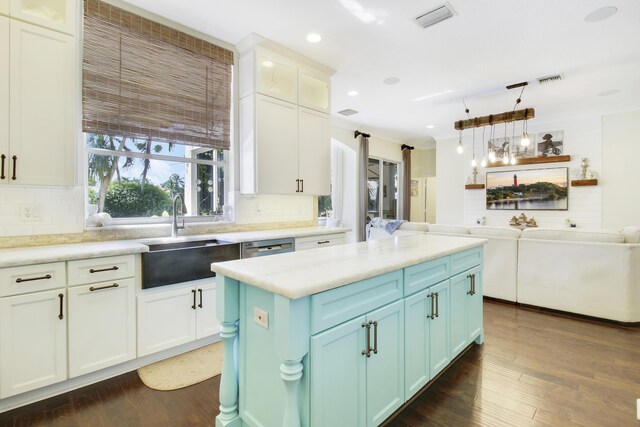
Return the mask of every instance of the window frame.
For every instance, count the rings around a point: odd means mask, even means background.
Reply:
[[[118,151],[88,146],[88,133],[83,133],[84,153],[84,160],[83,175],[86,183],[85,188],[85,207],[90,206],[88,192],[90,187],[88,180],[89,155],[93,154],[120,157],[131,157],[139,159],[157,160],[183,163],[190,166],[192,171],[190,185],[195,182],[195,175],[193,171],[200,165],[204,165],[222,168],[224,174],[223,187],[223,192],[228,195],[230,186],[229,176],[232,172],[230,166],[230,150],[223,150],[224,161],[196,159],[197,154],[211,150],[220,150],[216,148],[209,148],[180,144],[192,148],[190,157],[183,157],[149,153],[141,153],[133,151]],[[150,225],[171,223],[173,219],[172,213],[166,217],[124,217],[111,219],[110,226],[131,225]],[[186,223],[216,223],[225,224],[234,222],[233,217],[225,218],[224,212],[222,215],[178,215],[181,219],[184,218]],[[194,201],[185,200],[185,204],[191,203],[191,207],[188,211],[193,212]],[[85,220],[85,227],[94,227],[87,224],[88,214]],[[225,207],[230,205],[225,198]]]

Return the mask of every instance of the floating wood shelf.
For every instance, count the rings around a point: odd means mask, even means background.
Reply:
[[[535,164],[547,163],[566,162],[570,161],[570,155],[560,155],[558,156],[536,157],[521,158],[517,160],[516,165],[507,164],[507,166],[500,161],[495,162],[497,163],[487,165],[487,168],[492,167],[503,167],[524,165]]]
[[[594,186],[598,185],[598,180],[596,179],[582,179],[578,180],[572,180],[571,182],[571,186]]]
[[[466,184],[465,187],[465,189],[483,189],[485,188],[485,184]]]

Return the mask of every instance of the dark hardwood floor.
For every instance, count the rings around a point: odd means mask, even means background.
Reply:
[[[493,301],[485,301],[485,345],[473,347],[464,355],[438,380],[396,416],[387,426],[393,427],[420,426],[640,426],[636,418],[636,399],[640,397],[640,327],[627,327],[556,315]],[[142,384],[134,372],[41,402],[0,414],[0,426],[213,426],[218,410],[219,376],[189,388],[168,392],[152,391]]]

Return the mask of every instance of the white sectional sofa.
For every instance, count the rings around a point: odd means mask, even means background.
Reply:
[[[525,229],[519,240],[517,279],[517,302],[624,322],[640,322],[640,245],[637,235],[634,240],[631,232],[625,240],[625,235],[619,232],[609,231],[591,231],[576,229],[553,230],[549,229]]]
[[[523,231],[513,227],[465,226],[421,223],[415,227],[405,222],[392,236],[385,232],[384,237],[394,237],[400,230],[411,235],[428,228],[428,233],[457,236],[480,237],[488,240],[484,253],[483,291],[485,296],[526,304],[628,323],[640,323],[640,227],[624,227],[621,231],[531,228]]]

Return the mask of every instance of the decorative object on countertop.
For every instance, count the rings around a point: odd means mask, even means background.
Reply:
[[[139,377],[146,386],[152,389],[163,391],[175,390],[196,384],[211,378],[215,376],[220,375],[223,361],[223,349],[222,342],[218,342],[142,367],[137,370]]]
[[[529,218],[522,212],[519,217],[513,216],[510,221],[508,225],[518,228],[522,229],[530,227],[537,227],[536,221],[534,217]]]
[[[385,219],[378,217],[374,217],[368,225],[369,230],[371,227],[384,229],[388,234],[393,234],[406,220],[401,220]],[[369,236],[370,232],[366,235]]]

